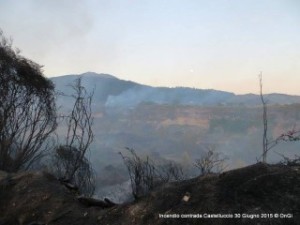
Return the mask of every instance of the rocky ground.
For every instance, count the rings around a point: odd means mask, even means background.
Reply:
[[[230,171],[217,175],[213,174],[179,182],[170,183],[158,188],[148,195],[133,203],[114,206],[107,208],[101,205],[97,206],[89,206],[79,199],[76,193],[68,188],[48,173],[40,172],[26,172],[11,174],[0,172],[0,225],[9,224],[32,225],[53,224],[57,225],[68,224],[81,225],[86,224],[90,225],[97,224],[122,224],[126,225],[137,224],[245,224],[300,224],[300,165],[267,165],[259,163],[245,168]]]

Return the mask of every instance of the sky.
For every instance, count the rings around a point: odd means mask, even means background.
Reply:
[[[42,0],[0,0],[0,27],[6,37],[12,37],[14,46],[20,49],[22,55],[42,65],[45,76],[50,77],[69,74],[80,74],[88,71],[111,74],[121,79],[133,81],[148,85],[174,87],[178,86],[229,91],[239,94],[259,92],[258,75],[262,71],[264,94],[273,92],[300,95],[300,0],[294,0]]]

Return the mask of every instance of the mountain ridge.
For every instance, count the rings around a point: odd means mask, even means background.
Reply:
[[[70,94],[72,90],[69,86],[76,78],[82,77],[82,83],[86,88],[88,92],[94,91],[94,98],[96,102],[108,107],[134,107],[141,103],[150,102],[148,103],[179,105],[202,105],[206,106],[223,105],[239,105],[241,104],[250,106],[261,105],[259,95],[253,94],[254,93],[244,94],[237,94],[230,92],[212,89],[201,89],[186,87],[155,87],[137,83],[132,81],[120,79],[110,74],[90,72],[87,72],[82,74],[72,74],[49,78],[55,83],[57,91],[69,93]],[[269,104],[300,104],[300,96],[277,93],[264,94]]]

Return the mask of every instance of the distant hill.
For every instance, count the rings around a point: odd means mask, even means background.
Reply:
[[[83,84],[91,92],[94,88],[93,110],[94,122],[93,126],[95,138],[91,146],[92,155],[91,159],[97,170],[102,171],[101,167],[116,163],[123,165],[118,152],[126,146],[136,149],[144,154],[158,154],[164,158],[193,165],[193,161],[205,150],[205,146],[211,144],[218,146],[218,150],[230,158],[232,168],[241,164],[246,165],[253,162],[260,156],[262,123],[261,104],[259,96],[254,94],[240,95],[222,91],[187,88],[179,88],[153,87],[139,84],[131,81],[125,81],[107,74],[98,74],[90,72],[79,75],[71,75],[52,78],[58,91],[59,90],[71,95],[72,91],[69,85],[81,75]],[[293,128],[300,128],[300,104],[291,104],[300,102],[300,97],[280,94],[273,94],[265,96],[270,104],[268,110],[270,134],[278,135]],[[73,102],[69,97],[62,96],[58,98],[57,103],[61,114],[70,112]],[[292,157],[300,147],[300,143],[286,143],[277,147],[276,151],[288,153]],[[59,123],[58,133],[63,137],[65,123]],[[278,160],[279,156],[271,152],[269,160],[274,161]],[[242,150],[240,147],[242,142],[244,143]]]
[[[57,90],[69,94],[71,93],[71,89],[69,85],[78,77],[82,77],[83,85],[90,91],[94,90],[94,102],[109,107],[133,107],[141,103],[169,104],[172,105],[202,105],[206,106],[225,105],[237,105],[241,104],[248,105],[256,105],[260,104],[259,96],[254,94],[236,95],[234,93],[210,89],[200,89],[181,87],[172,88],[164,87],[154,87],[140,84],[130,81],[122,80],[108,74],[99,74],[92,72],[89,72],[77,75],[68,75],[51,78],[55,84]],[[267,94],[266,98],[270,104],[287,104],[300,103],[300,96],[293,96],[282,94]]]
[[[124,92],[135,87],[140,85],[139,84],[129,81],[120,80],[115,77],[111,75],[105,74],[97,74],[92,72],[88,72],[78,75],[68,75],[51,78],[55,85],[57,90],[62,92],[68,94],[72,93],[72,90],[70,86],[76,78],[82,77],[82,85],[90,92],[94,90],[94,99],[96,102],[105,103],[110,96],[119,96]]]

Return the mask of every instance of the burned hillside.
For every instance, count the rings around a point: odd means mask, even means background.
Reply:
[[[299,224],[300,214],[300,165],[268,165],[260,163],[254,165],[220,174],[212,174],[178,182],[171,182],[157,188],[148,195],[132,203],[113,206],[109,208],[90,206],[79,200],[76,191],[70,189],[51,175],[45,172],[30,172],[12,173],[0,172],[0,212],[0,225],[11,224],[58,224],[129,224],[213,224]]]

